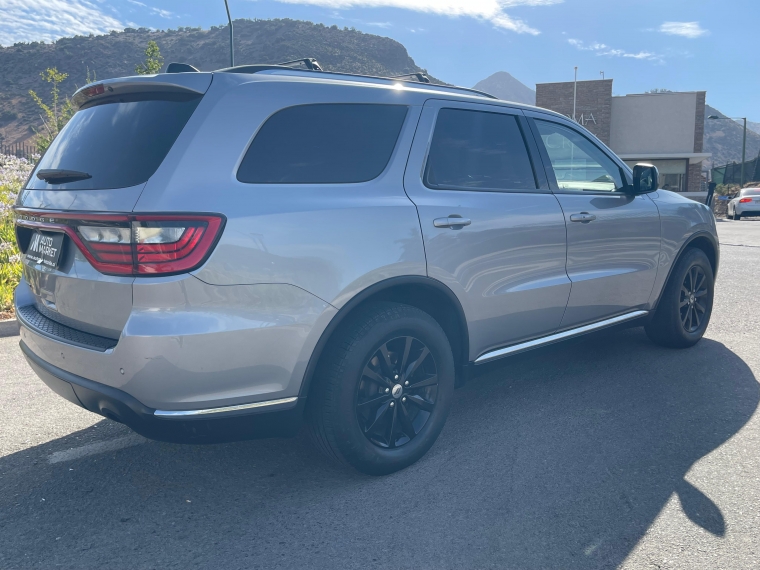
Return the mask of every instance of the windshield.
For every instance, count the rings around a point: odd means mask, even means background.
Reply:
[[[105,189],[131,187],[146,182],[158,168],[200,101],[200,95],[142,93],[128,97],[124,96],[84,108],[77,112],[54,140],[42,158],[27,187],[34,189]],[[63,171],[64,176],[52,176],[45,171]]]
[[[760,196],[760,188],[753,188],[751,189],[744,189],[741,191],[741,195],[744,196]]]

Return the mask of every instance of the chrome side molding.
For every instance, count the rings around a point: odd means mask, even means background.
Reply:
[[[568,330],[522,343],[495,350],[484,354],[475,360],[476,365],[482,364],[490,361],[564,340],[573,337],[578,336],[614,325],[620,323],[647,315],[649,311],[638,310],[584,326]]]
[[[287,398],[246,404],[207,409],[171,411],[159,410],[155,410],[154,416],[168,418],[175,418],[190,417],[246,410],[260,408],[297,403],[298,397]]]

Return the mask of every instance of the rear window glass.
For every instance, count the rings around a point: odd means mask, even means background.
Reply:
[[[760,196],[760,189],[744,189],[740,192],[742,196]]]
[[[240,182],[260,184],[332,184],[365,182],[377,178],[386,168],[395,147],[408,110],[407,106],[372,104],[317,104],[291,107],[278,112],[267,120],[255,137],[240,166],[237,177]]]
[[[513,115],[456,109],[441,109],[438,115],[425,173],[425,185],[435,189],[486,190],[525,190],[536,189],[536,183],[531,163],[517,119]]]
[[[75,114],[53,142],[40,161],[37,170],[58,169],[82,172],[91,176],[87,179],[51,185],[33,174],[27,187],[39,189],[105,189],[130,187],[146,182],[159,167],[201,99],[199,95],[157,94],[140,94],[104,102],[81,109]]]

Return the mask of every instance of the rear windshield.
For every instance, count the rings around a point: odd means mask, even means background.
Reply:
[[[40,161],[37,170],[28,183],[28,188],[39,189],[105,189],[129,187],[144,183],[153,175],[167,154],[201,99],[201,95],[167,94],[148,94],[144,93],[110,100],[79,110],[55,139]],[[48,169],[59,169],[87,173],[91,178],[58,184],[49,184],[36,176],[36,172]]]
[[[378,177],[386,168],[395,147],[408,110],[406,106],[375,104],[314,104],[287,108],[273,115],[260,129],[241,163],[237,176],[240,182],[259,184],[340,184],[366,182]]]
[[[742,196],[760,196],[760,189],[743,189],[741,193]]]

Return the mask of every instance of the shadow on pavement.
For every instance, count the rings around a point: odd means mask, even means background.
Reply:
[[[0,459],[0,567],[130,567],[317,568],[372,567],[395,568],[611,568],[621,563],[675,492],[686,517],[715,536],[724,536],[726,524],[720,506],[683,478],[693,464],[735,435],[757,409],[760,394],[754,374],[742,360],[720,343],[705,339],[692,350],[674,351],[653,347],[640,329],[595,335],[493,364],[457,393],[457,400],[444,433],[425,459],[405,471],[383,478],[370,478],[333,466],[312,450],[305,438],[198,447],[151,443],[68,462],[48,464],[49,455],[103,433],[105,421],[88,430]],[[121,426],[107,429],[116,437],[128,433]]]

